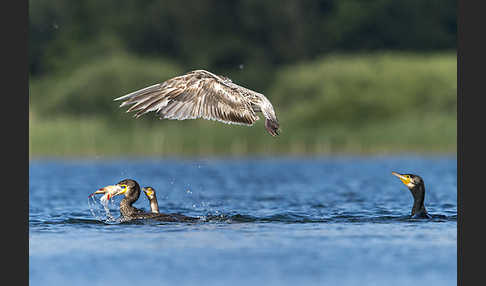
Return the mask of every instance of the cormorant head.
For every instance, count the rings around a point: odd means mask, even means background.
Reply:
[[[425,187],[423,179],[420,176],[412,174],[401,174],[394,172],[392,172],[392,174],[398,177],[402,182],[404,184],[407,186],[411,193],[414,198],[414,200],[420,204],[422,204],[424,200],[425,194]]]
[[[126,198],[128,198],[133,201],[136,201],[139,197],[140,193],[140,189],[139,184],[134,180],[130,179],[126,179],[121,181],[114,185],[111,185],[101,188],[93,194],[106,194],[108,199],[115,196],[124,194]]]
[[[152,187],[148,186],[142,189],[146,195],[149,200],[153,200],[151,199],[155,198],[155,191]]]
[[[415,189],[418,186],[424,185],[424,181],[423,180],[420,176],[412,174],[400,174],[396,172],[392,172],[392,174],[398,177],[402,182],[404,184],[411,190]]]
[[[148,186],[142,189],[146,195],[150,202],[150,205],[152,213],[159,213],[159,209],[155,191],[152,187]]]
[[[405,184],[410,191],[413,197],[414,201],[411,214],[412,216],[416,216],[424,218],[430,218],[426,210],[424,205],[425,193],[425,187],[423,179],[420,176],[412,174],[400,174],[396,172],[391,173],[396,176],[401,180],[403,184]]]

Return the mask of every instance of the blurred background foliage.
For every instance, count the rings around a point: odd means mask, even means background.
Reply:
[[[456,152],[456,33],[456,0],[342,0],[300,1],[296,0],[266,1],[251,0],[243,1],[161,1],[109,0],[99,1],[31,0],[29,4],[30,156],[207,155],[287,155],[350,153],[354,154],[412,152]],[[151,113],[136,120],[119,107],[114,98],[194,69],[204,69],[230,77],[234,82],[265,94],[273,103],[282,126],[282,135],[274,139],[267,135],[261,121],[251,128],[201,120],[173,121],[159,120]]]

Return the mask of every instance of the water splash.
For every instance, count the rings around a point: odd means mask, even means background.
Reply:
[[[117,220],[111,213],[110,209],[117,208],[113,199],[109,199],[106,194],[98,199],[94,196],[90,196],[88,199],[88,204],[91,214],[98,220],[108,223],[113,222],[117,222]]]

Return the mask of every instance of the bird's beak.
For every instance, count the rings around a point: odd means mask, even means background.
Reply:
[[[90,195],[88,196],[91,197],[96,194],[103,194],[105,195],[107,199],[109,199],[115,196],[120,195],[125,193],[127,188],[122,188],[118,185],[110,185],[99,189]]]
[[[149,190],[145,188],[142,188],[142,189],[149,198],[152,198],[153,194],[153,191]]]
[[[89,198],[97,194],[105,194],[107,192],[105,188],[101,188],[96,191],[90,194],[88,197]]]
[[[402,182],[404,184],[408,186],[408,185],[410,182],[410,178],[406,178],[406,177],[396,172],[392,172],[392,175],[394,175],[398,177]]]

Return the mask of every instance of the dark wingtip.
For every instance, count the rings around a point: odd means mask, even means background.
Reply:
[[[270,119],[267,118],[265,121],[265,127],[267,131],[271,136],[275,136],[279,135],[278,128],[279,130],[279,124],[277,121]]]

